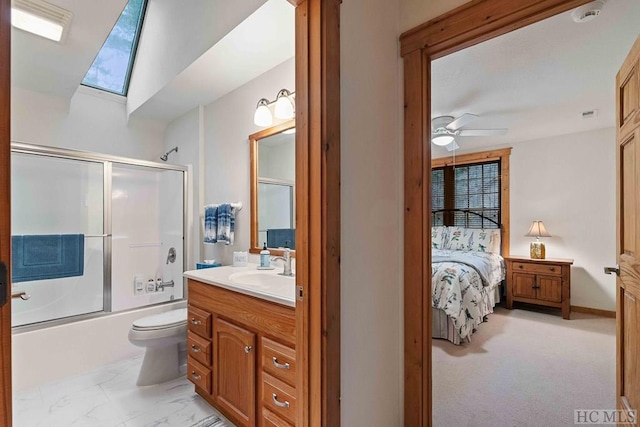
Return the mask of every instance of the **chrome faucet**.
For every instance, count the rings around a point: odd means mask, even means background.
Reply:
[[[173,280],[171,280],[167,282],[162,281],[159,285],[158,283],[158,288],[160,288],[163,293],[165,289],[165,287],[175,287],[175,284]]]
[[[282,273],[278,273],[279,275],[288,276],[294,276],[291,266],[291,252],[289,248],[285,248],[283,256],[272,257],[271,260],[274,261],[279,260],[283,260],[284,264],[284,268]]]

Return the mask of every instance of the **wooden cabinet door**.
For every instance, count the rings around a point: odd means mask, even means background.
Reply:
[[[560,277],[548,276],[541,275],[537,275],[535,280],[537,293],[536,298],[540,300],[555,302],[562,302],[562,281]]]
[[[536,298],[536,291],[535,286],[536,284],[535,275],[531,274],[513,273],[513,282],[512,287],[513,296],[529,298],[534,299]]]
[[[616,149],[617,199],[617,259],[619,266],[617,284],[617,381],[616,392],[618,409],[625,411],[638,410],[640,403],[640,369],[638,369],[638,359],[640,355],[640,271],[640,36],[634,44],[617,75],[616,82],[617,92]],[[638,425],[637,420],[633,419],[632,425]]]
[[[213,322],[214,340],[213,338],[214,354],[213,368],[214,374],[214,381],[213,394],[215,401],[235,418],[233,421],[244,426],[255,426],[256,395],[255,390],[255,368],[256,364],[255,349],[255,334],[243,328],[216,317]]]

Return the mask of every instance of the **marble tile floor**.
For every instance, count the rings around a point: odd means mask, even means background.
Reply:
[[[135,384],[142,360],[142,355],[133,358],[109,364],[97,370],[66,378],[60,381],[49,383],[33,389],[15,393],[13,397],[13,418],[15,427],[188,427],[213,414],[218,414],[216,410],[195,393],[193,385],[184,377],[154,386],[139,387]],[[224,422],[224,427],[233,427],[233,424],[220,415]]]

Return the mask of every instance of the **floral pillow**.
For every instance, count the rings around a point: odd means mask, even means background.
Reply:
[[[460,227],[449,227],[448,249],[454,250],[484,252],[500,253],[500,229],[471,229]]]
[[[437,249],[445,249],[447,241],[447,226],[437,226],[432,228],[432,248]]]

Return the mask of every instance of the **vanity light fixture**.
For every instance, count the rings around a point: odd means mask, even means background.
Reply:
[[[72,16],[72,12],[42,0],[14,0],[11,9],[11,22],[14,27],[48,39],[57,42],[63,42],[68,31]]]
[[[265,98],[260,99],[257,105],[254,115],[254,124],[264,127],[272,125],[274,115],[277,119],[286,120],[293,119],[295,115],[294,98],[295,93],[285,89],[281,89],[278,93],[275,101],[270,101]],[[272,115],[270,107],[274,104],[274,110]]]
[[[269,101],[264,98],[259,100],[257,105],[256,110],[254,114],[254,123],[258,126],[271,126],[273,122],[272,114],[269,108]]]

